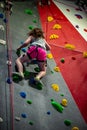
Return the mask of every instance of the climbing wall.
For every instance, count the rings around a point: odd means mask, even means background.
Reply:
[[[40,13],[42,24],[42,26],[46,34],[48,43],[52,46],[52,48],[51,50],[57,65],[60,67],[62,75],[66,82],[77,104],[86,122],[87,122],[87,117],[86,106],[87,99],[86,97],[87,93],[86,89],[87,83],[86,77],[87,75],[86,70],[86,66],[87,62],[86,58],[87,51],[86,53],[87,47],[87,43],[85,38],[87,37],[86,26],[85,20],[86,16],[84,12],[85,11],[79,11],[75,5],[73,5],[73,1],[70,7],[68,2],[68,6],[64,6],[67,4],[65,3],[63,7],[61,6],[61,10],[56,6],[58,6],[58,2],[57,1],[55,6],[55,4],[51,2],[51,4],[48,9],[47,5],[43,7],[38,6],[39,11]],[[81,29],[80,25],[77,25],[81,22],[85,26]],[[46,12],[42,18],[43,10],[45,10]],[[78,32],[78,31],[82,33],[84,34],[82,35],[81,36]],[[71,17],[73,17],[67,19],[67,15]],[[73,26],[72,24],[73,22],[71,21],[76,21],[74,22]],[[64,14],[67,14],[65,17]],[[64,11],[63,8],[64,7],[65,7]],[[45,9],[42,10],[42,8],[43,8]],[[77,21],[78,19],[78,22],[76,22]],[[75,23],[79,23],[77,24]],[[79,15],[76,15],[77,14]]]
[[[1,72],[2,72],[1,77],[2,78],[1,82],[0,101],[2,105],[2,109],[0,109],[0,116],[3,120],[0,124],[0,130],[15,130],[19,129],[24,130],[30,129],[31,130],[53,130],[55,127],[55,130],[59,129],[62,130],[70,130],[74,127],[76,127],[81,130],[86,130],[87,128],[87,127],[75,102],[63,78],[59,69],[56,65],[51,52],[48,52],[47,59],[47,75],[42,79],[43,85],[42,90],[37,87],[30,84],[32,76],[34,76],[37,72],[35,68],[37,68],[37,65],[35,61],[33,65],[32,62],[28,67],[25,63],[26,70],[30,72],[30,78],[28,78],[18,82],[11,82],[11,76],[9,80],[8,73],[8,67],[6,63],[7,59],[7,47],[0,44],[0,51],[1,55],[5,58],[1,59],[0,58],[0,63],[2,63],[2,68],[0,68]],[[17,47],[21,45],[26,38],[27,36],[27,32],[31,30],[32,28],[37,27],[41,27],[41,24],[37,7],[36,1],[32,0],[33,1],[28,1],[14,2],[13,11],[12,15],[8,17],[7,18],[9,22],[9,27],[8,27],[10,35],[9,40],[11,44],[10,51],[12,55],[12,71],[15,71],[15,61],[17,57],[16,52]],[[24,50],[26,51],[27,48],[25,48],[20,52],[24,54]],[[5,26],[8,24],[4,23],[5,24],[7,24],[3,26]]]
[[[8,67],[7,63],[8,59],[7,51],[6,38],[6,17],[4,13],[2,8],[0,6],[0,57],[1,55],[0,62],[0,130],[12,129],[11,128],[11,124],[8,122],[11,122],[11,118],[9,117],[11,117],[10,108],[10,87],[8,83],[7,84],[8,74]],[[1,6],[1,1],[0,4]]]

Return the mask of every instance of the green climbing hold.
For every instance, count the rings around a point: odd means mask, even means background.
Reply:
[[[53,74],[54,73],[51,69],[51,73]]]
[[[28,104],[32,104],[32,101],[31,100],[27,100],[27,102]]]
[[[22,80],[22,77],[18,76],[20,75],[15,74],[13,75],[12,76],[12,80],[17,83]]]
[[[60,94],[60,96],[64,96],[64,94]]]
[[[38,82],[36,85],[39,90],[42,90],[43,84]]]
[[[51,102],[55,100],[53,99],[51,99]]]
[[[51,103],[55,109],[61,113],[63,112],[64,108],[61,104],[55,101],[51,101]]]
[[[33,125],[33,122],[31,121],[28,123],[31,125]]]
[[[60,61],[62,62],[60,63],[65,63],[65,59],[63,58],[62,57]]]
[[[37,21],[35,20],[33,20],[33,23],[37,23]]]
[[[30,15],[32,15],[32,10],[26,9],[25,12],[26,13]]]
[[[20,50],[17,50],[16,53],[18,57],[22,54],[21,53]]]
[[[24,75],[25,79],[27,76],[29,79],[30,73],[30,72],[26,70],[25,72],[24,70]]]
[[[64,121],[65,125],[70,126],[71,125],[71,121],[70,120],[66,120]]]
[[[37,67],[33,69],[37,72],[41,72],[40,71],[39,67]]]
[[[31,26],[27,27],[31,30],[33,29],[33,26]]]

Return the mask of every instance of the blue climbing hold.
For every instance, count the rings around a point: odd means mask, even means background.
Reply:
[[[49,116],[51,114],[49,110],[47,113]]]
[[[3,21],[6,23],[9,21],[5,18]]]
[[[4,17],[2,13],[0,13],[0,18],[3,18]]]
[[[21,49],[25,54],[26,50],[25,48],[24,48]]]
[[[9,84],[13,83],[12,82],[12,81],[9,77],[7,80],[8,85]]]
[[[23,98],[26,98],[26,93],[24,92],[20,92],[20,96]]]
[[[34,84],[34,78],[30,78],[30,84]]]
[[[23,41],[19,42],[22,44],[25,42]]]
[[[23,113],[21,115],[23,118],[27,118],[27,115],[24,113]]]

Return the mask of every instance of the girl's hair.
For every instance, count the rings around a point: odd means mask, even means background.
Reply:
[[[40,38],[40,37],[44,38],[43,32],[44,33],[40,28],[35,28],[29,32],[28,35],[31,36],[35,37],[36,38]]]

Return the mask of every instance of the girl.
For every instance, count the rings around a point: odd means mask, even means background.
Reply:
[[[27,46],[28,46],[28,48],[25,54],[26,55],[21,55],[21,56],[17,58],[16,63],[19,73],[17,74],[20,76],[23,78],[24,78],[23,69],[23,63],[26,62],[31,62],[31,60],[36,59],[37,62],[39,67],[40,71],[34,79],[39,81],[42,77],[46,75],[46,61],[47,63],[46,58],[46,50],[50,50],[51,48],[44,38],[43,31],[39,28],[34,28],[33,30],[28,33],[28,37],[25,41],[24,44],[23,44],[19,47],[18,47],[17,51],[18,51],[23,48]]]

